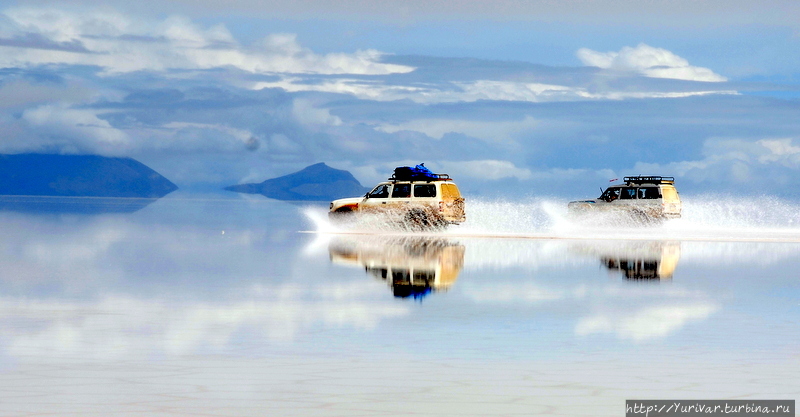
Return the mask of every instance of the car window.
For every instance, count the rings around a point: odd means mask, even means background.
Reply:
[[[620,199],[636,199],[637,190],[633,187],[623,187],[622,189],[621,187]]]
[[[616,187],[612,188],[609,188],[602,194],[600,198],[606,201],[612,201],[617,199],[620,195],[620,188]]]
[[[411,276],[411,272],[409,269],[401,268],[396,268],[391,271],[392,283],[409,283]]]
[[[392,198],[406,198],[410,197],[411,191],[411,184],[395,184],[393,188],[392,194]]]
[[[671,202],[678,202],[678,195],[676,189],[673,187],[663,187],[662,190],[663,197],[666,203],[668,201]]]
[[[427,284],[435,282],[435,270],[416,269],[413,273],[413,279],[415,283],[423,283]]]
[[[446,183],[441,185],[443,197],[447,199],[455,199],[461,197],[459,190],[455,184]]]
[[[420,185],[414,185],[414,197],[436,197],[436,186],[433,184],[424,184]]]
[[[660,194],[657,187],[643,187],[638,189],[638,199],[656,199],[660,198]]]
[[[369,198],[388,198],[389,194],[389,185],[387,184],[381,184],[374,188],[368,195]]]

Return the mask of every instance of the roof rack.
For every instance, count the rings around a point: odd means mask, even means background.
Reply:
[[[401,181],[420,182],[443,181],[453,181],[448,174],[429,174],[425,176],[416,176],[405,178],[397,178],[394,174],[387,179],[393,182]]]
[[[674,177],[656,176],[632,176],[628,177],[624,177],[624,181],[629,184],[641,184],[645,183],[664,184],[674,184]]]

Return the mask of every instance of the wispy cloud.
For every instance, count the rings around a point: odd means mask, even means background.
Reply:
[[[661,91],[657,90],[625,91],[610,89],[606,85],[604,90],[579,86],[572,86],[493,80],[481,80],[420,85],[416,83],[407,84],[387,83],[380,80],[340,79],[329,79],[321,82],[294,76],[285,77],[278,81],[264,81],[252,83],[252,89],[278,88],[291,92],[306,92],[311,91],[352,95],[360,99],[382,101],[408,100],[423,104],[473,102],[483,100],[504,101],[541,102],[576,101],[583,100],[614,100],[656,98],[678,98],[716,94],[738,94],[734,89],[713,89],[705,87],[690,91]]]

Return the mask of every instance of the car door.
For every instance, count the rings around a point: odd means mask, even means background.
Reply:
[[[361,204],[362,210],[369,211],[379,210],[388,204],[391,193],[391,184],[386,183],[384,184],[380,184],[368,193]]]
[[[620,187],[620,191],[618,199],[611,202],[611,204],[617,208],[622,209],[628,209],[637,204],[637,187]]]
[[[391,208],[406,208],[411,201],[412,185],[411,183],[394,183],[392,189],[388,203]]]

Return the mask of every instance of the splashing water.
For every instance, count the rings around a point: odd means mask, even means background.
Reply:
[[[467,203],[467,221],[436,234],[456,236],[480,236],[582,239],[668,239],[691,240],[757,240],[800,241],[800,205],[775,197],[748,198],[732,196],[708,195],[697,195],[683,198],[683,209],[682,218],[658,223],[640,223],[608,214],[585,217],[578,221],[567,214],[567,201],[555,199],[533,199],[522,202],[516,201],[469,199]],[[414,233],[400,223],[379,214],[360,215],[345,223],[332,223],[322,209],[307,209],[305,213],[316,226],[316,231],[324,233]]]

